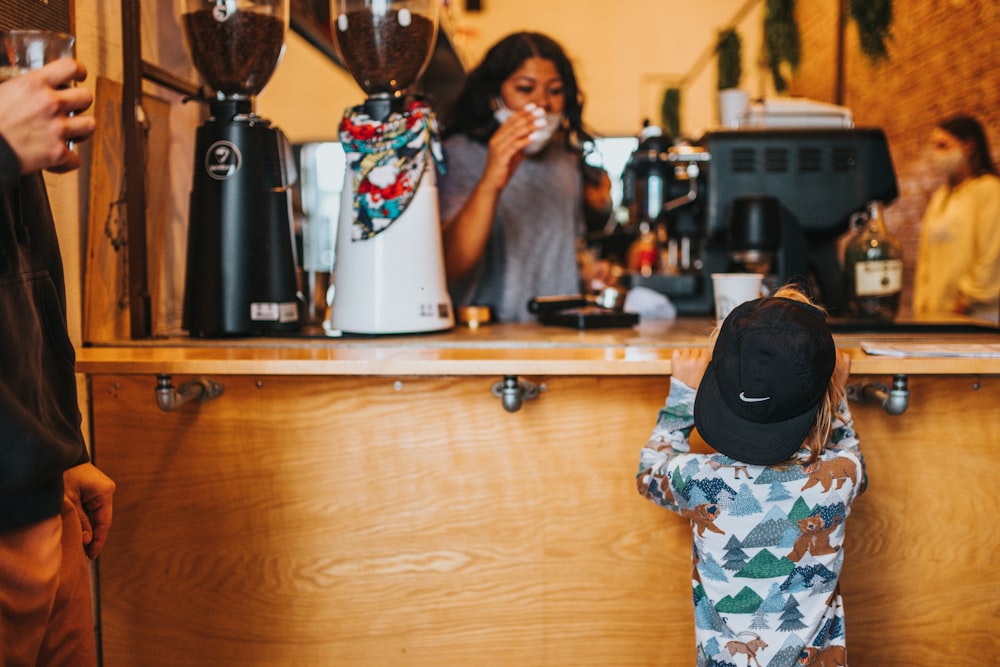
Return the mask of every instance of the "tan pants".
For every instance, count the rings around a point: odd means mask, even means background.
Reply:
[[[96,644],[93,620],[88,560],[83,549],[80,522],[70,502],[64,499],[62,515],[15,531],[0,534],[0,667],[54,666],[83,667],[96,665]]]

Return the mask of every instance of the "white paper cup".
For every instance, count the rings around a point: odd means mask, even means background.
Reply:
[[[725,128],[738,129],[741,124],[748,107],[749,101],[749,94],[745,91],[738,89],[728,89],[719,92],[718,97],[720,121],[721,125]]]
[[[713,284],[716,319],[718,323],[722,322],[734,308],[743,303],[758,298],[762,296],[762,288],[763,274],[753,273],[715,273],[711,275]]]

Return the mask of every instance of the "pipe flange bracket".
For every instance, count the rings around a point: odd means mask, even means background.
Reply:
[[[540,385],[527,381],[519,381],[516,375],[507,375],[500,381],[493,384],[491,390],[492,395],[501,399],[503,407],[506,411],[512,413],[518,411],[525,400],[531,400],[537,398],[540,392],[545,390],[545,385]]]

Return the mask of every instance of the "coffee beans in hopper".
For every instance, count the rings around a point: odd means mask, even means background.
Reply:
[[[194,63],[198,70],[211,86],[224,94],[252,96],[260,92],[270,78],[281,55],[284,39],[284,21],[272,16],[242,11],[231,15],[224,21],[218,21],[213,17],[212,10],[206,9],[185,14],[184,18]]]
[[[368,94],[381,93],[392,93],[403,89],[414,82],[434,41],[434,22],[420,15],[407,13],[403,15],[394,9],[376,17],[365,11],[349,12],[338,17],[334,26],[337,45],[344,64],[358,83]]]

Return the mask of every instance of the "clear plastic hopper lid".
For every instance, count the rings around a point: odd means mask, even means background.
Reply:
[[[430,58],[437,36],[439,0],[331,0],[332,33],[335,47],[345,66],[369,96],[386,94],[398,97],[419,78]]]
[[[288,0],[180,0],[183,25],[193,62],[205,82],[223,98],[247,98],[257,95],[270,79],[283,53],[289,14]]]

